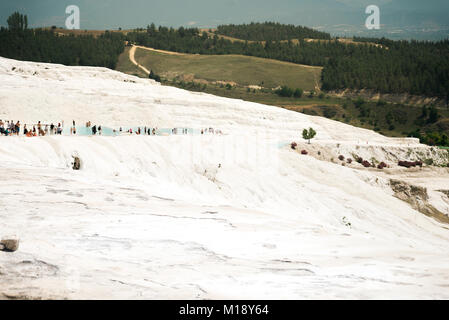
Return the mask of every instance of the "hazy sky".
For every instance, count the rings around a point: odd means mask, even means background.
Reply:
[[[176,27],[180,26],[213,27],[220,24],[249,22],[254,21],[274,21],[314,27],[325,25],[336,25],[345,24],[362,26],[366,18],[365,9],[368,4],[377,4],[380,8],[384,23],[401,23],[405,25],[426,23],[432,25],[449,25],[449,0],[292,0],[130,0],[126,1],[114,0],[0,0],[0,25],[5,26],[7,17],[13,12],[17,10],[28,15],[31,27],[52,26],[50,25],[64,26],[66,18],[65,9],[68,5],[78,5],[81,13],[81,29],[106,29],[143,27],[152,22],[163,25]]]

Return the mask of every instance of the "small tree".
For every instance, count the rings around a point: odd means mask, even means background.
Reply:
[[[292,89],[287,86],[282,86],[281,88],[276,90],[275,93],[280,96],[283,97],[292,97],[294,93],[293,89]]]
[[[312,139],[316,136],[316,132],[313,128],[309,128],[309,130],[305,129],[304,129],[302,134],[303,138],[303,139],[308,140],[309,145],[311,140]]]
[[[301,98],[303,94],[303,90],[298,88],[297,88],[294,93],[294,97],[297,98]]]
[[[429,117],[427,121],[427,123],[431,124],[437,122],[440,117],[440,116],[437,109],[433,106],[432,106],[429,111]]]
[[[161,80],[160,76],[155,74],[153,71],[154,70],[151,70],[149,76],[149,78],[154,80],[158,82],[161,82]]]
[[[354,101],[354,104],[356,108],[361,108],[365,103],[364,99],[360,97],[358,97],[357,100]]]

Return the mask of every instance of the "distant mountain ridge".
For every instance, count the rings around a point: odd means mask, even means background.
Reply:
[[[448,37],[449,21],[447,17],[449,10],[449,0],[430,0],[426,1],[408,0],[299,0],[225,0],[221,1],[199,0],[192,1],[172,0],[163,1],[131,0],[127,6],[120,0],[108,0],[106,6],[104,1],[79,0],[82,16],[81,28],[94,30],[105,29],[131,29],[144,25],[151,21],[161,25],[186,26],[202,28],[214,28],[220,25],[239,24],[251,21],[259,22],[270,21],[278,21],[284,24],[301,25],[332,33],[334,35],[344,33],[349,36],[356,35],[369,35],[364,25],[366,19],[365,8],[372,4],[380,6],[382,28],[376,35],[394,38],[444,39]],[[48,27],[55,25],[60,27],[65,25],[65,5],[62,1],[50,0],[36,2],[18,0],[14,1],[3,1],[0,5],[0,26],[12,12],[19,10],[33,17],[30,21],[30,27]],[[345,30],[341,25],[348,25]]]
[[[447,17],[449,13],[449,1],[435,0],[428,1],[402,0],[367,1],[340,0],[346,5],[339,10],[335,11],[333,19],[329,19],[327,23],[319,30],[324,30],[330,32],[334,35],[343,35],[347,36],[358,35],[385,37],[395,39],[439,40],[449,38],[449,21]],[[365,8],[372,4],[379,5],[380,11],[381,29],[375,32],[367,30],[364,26],[366,17]],[[338,25],[345,24],[345,26]]]

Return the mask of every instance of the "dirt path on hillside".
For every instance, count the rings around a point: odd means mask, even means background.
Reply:
[[[133,47],[142,49],[150,51],[162,53],[170,55],[187,55],[183,53],[169,51],[156,49],[148,47],[140,46],[138,46],[134,45]]]
[[[138,63],[135,59],[135,53],[137,48],[138,48],[150,51],[162,53],[170,55],[186,55],[182,53],[168,51],[162,50],[141,46],[139,46],[133,45],[129,52],[129,57],[130,61],[142,70],[148,74],[150,74],[150,71],[146,68]]]
[[[137,47],[135,46],[134,46],[130,49],[129,54],[129,58],[132,63],[142,70],[148,74],[150,74],[150,71],[146,68],[138,63],[137,62],[135,59],[135,52]]]

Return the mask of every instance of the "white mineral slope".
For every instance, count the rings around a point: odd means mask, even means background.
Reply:
[[[295,139],[303,127],[312,126],[320,133],[317,141],[356,141],[360,139],[387,146],[411,143],[387,138],[373,132],[272,107],[178,90],[100,68],[73,68],[0,59],[0,118],[19,119],[25,122],[65,120],[90,121],[110,126],[149,124],[161,127],[180,126],[220,128],[228,134],[223,136],[161,136],[79,137],[55,136],[34,138],[0,137],[0,237],[11,235],[21,238],[20,249],[14,253],[0,252],[0,298],[137,299],[264,299],[332,298],[355,299],[376,298],[449,299],[449,230],[447,226],[421,214],[394,197],[375,173],[356,170],[298,155],[287,147],[279,147],[279,142]],[[81,159],[81,171],[70,170],[73,155]]]
[[[201,93],[196,93],[165,86],[161,86],[152,80],[138,78],[104,68],[78,67],[68,67],[60,65],[16,61],[0,57],[0,96],[1,100],[0,119],[20,120],[24,123],[35,123],[40,120],[45,124],[63,119],[67,125],[74,120],[79,124],[83,124],[90,119],[91,123],[114,127],[125,126],[155,126],[160,128],[181,127],[201,128],[210,127],[219,128],[230,134],[245,134],[257,131],[273,135],[277,138],[297,138],[302,128],[312,126],[318,131],[317,140],[354,141],[391,144],[398,143],[411,143],[400,140],[388,139],[372,131],[354,127],[320,117],[313,117],[283,109],[239,100],[223,98]]]

